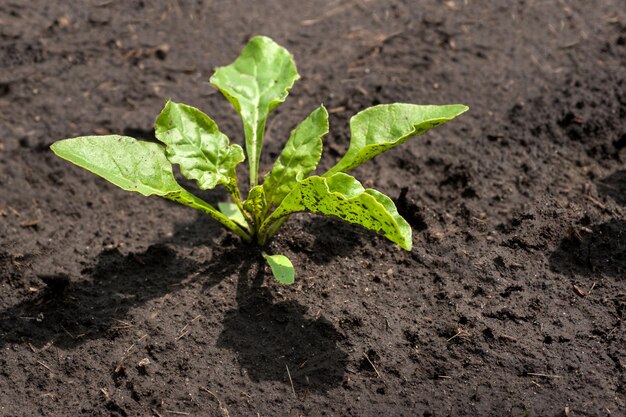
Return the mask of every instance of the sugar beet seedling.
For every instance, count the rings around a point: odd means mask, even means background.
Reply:
[[[351,138],[349,148],[341,160],[324,174],[308,176],[316,169],[322,153],[322,138],[328,131],[328,113],[323,105],[317,108],[294,129],[272,169],[259,185],[258,172],[265,128],[269,113],[287,98],[288,92],[299,77],[293,58],[289,52],[267,37],[258,36],[252,38],[232,64],[217,69],[210,81],[230,102],[242,119],[250,174],[250,190],[246,199],[241,198],[235,167],[246,159],[242,147],[231,143],[211,118],[196,108],[168,101],[155,123],[155,135],[165,146],[118,135],[77,137],[56,142],[50,147],[56,155],[98,175],[125,190],[137,192],[145,196],[157,195],[191,207],[207,214],[244,240],[264,246],[291,214],[304,211],[336,217],[379,233],[406,250],[412,250],[411,227],[399,214],[392,200],[374,189],[366,189],[348,172],[379,154],[458,116],[469,109],[464,105],[419,105],[395,103],[370,107],[353,116],[350,121]],[[172,164],[178,164],[183,177],[195,181],[201,190],[213,189],[218,185],[224,186],[233,201],[220,203],[217,209],[180,186],[174,178]],[[283,255],[263,254],[275,278],[282,284],[294,283],[294,270],[291,261]]]

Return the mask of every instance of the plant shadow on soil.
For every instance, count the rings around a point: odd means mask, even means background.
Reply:
[[[620,279],[626,278],[626,220],[616,220],[606,223],[591,225],[591,220],[585,215],[577,223],[585,229],[571,228],[561,242],[559,246],[550,256],[550,266],[553,271],[563,274],[573,274],[581,276],[589,276],[602,274]],[[626,170],[619,170],[604,178],[599,179],[596,185],[600,194],[613,199],[617,204],[626,205]]]
[[[592,225],[589,217],[585,216],[578,221],[578,225],[585,227],[579,230],[573,226],[550,257],[550,268],[554,271],[563,274],[573,274],[583,276],[590,276],[600,274],[622,279],[626,276],[626,220],[615,220],[610,222]],[[596,184],[600,196],[612,198],[618,204],[626,207],[626,170],[619,170],[606,177],[599,179]]]
[[[559,246],[550,256],[550,266],[553,271],[566,275],[593,276],[600,274],[622,279],[626,276],[626,220],[618,220],[591,226],[590,232],[579,232],[572,229],[569,233],[561,242]]]
[[[6,343],[29,343],[40,349],[50,343],[61,348],[71,349],[89,340],[107,337],[113,339],[130,324],[125,319],[129,310],[173,291],[185,284],[185,280],[198,266],[195,262],[177,255],[170,245],[174,245],[179,236],[175,235],[172,239],[151,245],[143,252],[122,253],[116,248],[106,249],[100,252],[95,259],[94,265],[83,269],[81,278],[76,280],[64,274],[48,275],[37,275],[47,285],[31,298],[0,312],[0,347]]]
[[[177,225],[172,237],[152,245],[142,252],[123,254],[116,248],[104,250],[97,256],[93,267],[86,268],[82,273],[88,277],[76,281],[65,275],[39,276],[47,286],[31,298],[0,312],[0,348],[9,343],[27,343],[37,348],[44,348],[51,343],[63,349],[73,349],[89,340],[103,338],[113,339],[127,328],[128,311],[181,288],[192,280],[199,280],[207,291],[233,273],[239,276],[236,298],[238,306],[226,312],[223,322],[223,330],[216,343],[217,347],[231,350],[236,353],[240,365],[254,381],[271,380],[290,384],[287,373],[288,368],[296,390],[325,391],[342,383],[348,355],[336,344],[344,338],[324,316],[312,317],[306,316],[307,308],[295,301],[275,301],[269,288],[261,285],[270,276],[264,270],[264,265],[259,248],[243,244],[229,235],[220,242],[207,242],[206,236],[217,235],[219,229],[204,217],[200,217],[194,223]],[[208,266],[178,255],[173,247],[206,244],[216,252],[214,260]]]
[[[599,193],[603,195],[611,198],[621,205],[626,207],[626,170],[618,170],[612,174],[598,181],[597,186]]]
[[[224,328],[217,341],[217,347],[229,349],[236,353],[239,365],[244,369],[253,381],[278,381],[292,385],[296,391],[319,391],[324,392],[342,383],[348,356],[337,344],[345,338],[324,316],[306,317],[308,308],[293,300],[276,301],[269,288],[262,285],[264,281],[271,277],[265,271],[265,265],[258,248],[249,246],[240,246],[227,253],[226,257],[240,260],[239,265],[235,262],[227,262],[228,267],[218,266],[217,275],[227,276],[238,271],[237,298],[238,307],[225,312]]]
[[[317,265],[324,265],[332,262],[334,258],[351,256],[357,248],[362,247],[361,240],[370,236],[374,236],[374,233],[360,228],[335,218],[316,215],[305,219],[302,227],[303,235],[296,239],[292,239],[285,243],[296,253],[302,253]]]

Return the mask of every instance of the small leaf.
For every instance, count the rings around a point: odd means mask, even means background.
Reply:
[[[233,221],[241,226],[246,229],[248,228],[247,222],[244,216],[235,203],[227,202],[218,202],[218,208],[222,214],[223,214]]]
[[[305,211],[338,217],[350,223],[357,224],[381,234],[404,249],[411,250],[412,244],[412,232],[410,226],[398,213],[393,201],[388,197],[375,190],[365,188],[352,176],[342,173],[338,173],[328,177],[311,176],[302,181],[287,195],[283,201],[267,219],[259,232],[263,234],[272,229],[272,224],[293,213]]]
[[[244,239],[250,242],[250,236],[231,220],[219,212],[209,204],[190,193],[179,185],[174,178],[171,163],[167,160],[164,148],[158,144],[139,141],[129,137],[111,135],[109,136],[88,136],[62,140],[51,145],[52,151],[58,156],[94,173],[108,181],[127,191],[137,192],[145,196],[157,195],[180,203],[204,212]]]
[[[402,144],[412,137],[423,134],[432,128],[443,124],[455,118],[469,109],[464,105],[425,106],[408,104],[396,103],[392,104],[374,106],[360,112],[351,118],[350,122],[351,138],[349,149],[341,160],[323,176],[329,176],[339,172],[347,172],[369,160],[381,153]]]
[[[315,110],[292,131],[289,139],[277,160],[272,170],[264,179],[263,186],[270,206],[278,205],[297,183],[297,177],[300,173],[303,178],[315,169],[320,159],[322,152],[322,137],[329,131],[328,114],[323,105]]]
[[[294,283],[295,279],[295,273],[294,268],[290,260],[286,256],[282,255],[269,255],[264,252],[263,251],[262,255],[269,265],[273,275],[277,281],[281,284],[286,285],[290,285]]]
[[[216,69],[210,81],[231,103],[242,119],[246,142],[246,149],[250,166],[250,180],[251,188],[257,185],[258,167],[262,146],[265,127],[269,113],[287,97],[289,89],[299,77],[292,55],[284,48],[269,38],[261,36],[252,38],[245,47],[238,58],[230,65]]]
[[[157,138],[166,145],[168,159],[173,163],[180,165],[181,171],[186,178],[197,181],[199,188],[204,190],[212,189],[218,184],[223,184],[232,191],[237,189],[235,169],[237,165],[245,159],[242,148],[237,145],[230,145],[228,137],[220,132],[214,121],[201,111],[193,107],[168,101],[161,113],[156,120],[155,130]]]
[[[248,197],[243,204],[244,209],[249,213],[259,226],[267,210],[267,203],[263,186],[256,186],[250,190]]]

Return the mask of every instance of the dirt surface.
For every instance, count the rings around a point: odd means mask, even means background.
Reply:
[[[0,416],[300,416],[626,416],[626,164],[626,11],[623,0],[577,1],[307,1],[95,1],[3,0],[0,5]],[[55,140],[78,135],[120,133],[150,140],[155,117],[168,97],[205,109],[235,142],[241,143],[241,127],[233,109],[207,82],[213,68],[231,62],[252,34],[269,35],[294,53],[302,78],[270,119],[262,169],[267,172],[290,130],[320,102],[333,112],[321,169],[330,167],[347,147],[349,116],[375,103],[468,104],[471,110],[462,117],[355,170],[355,177],[391,196],[414,228],[414,249],[409,253],[370,233],[332,219],[299,214],[289,221],[270,249],[290,256],[297,269],[297,284],[285,289],[272,281],[257,252],[186,206],[124,192],[54,156],[47,147]],[[226,195],[219,192],[202,195],[214,203]]]

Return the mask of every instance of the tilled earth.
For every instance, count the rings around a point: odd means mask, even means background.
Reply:
[[[241,416],[620,416],[626,409],[626,165],[626,9],[622,0],[478,1],[286,1],[88,1],[8,0],[0,4],[0,416]],[[331,110],[331,128],[320,169],[329,168],[348,147],[350,115],[378,103],[469,104],[469,113],[356,169],[355,177],[391,196],[414,229],[414,249],[408,253],[375,235],[339,221],[308,215],[295,215],[269,248],[294,260],[297,284],[283,288],[271,280],[256,248],[244,245],[209,219],[168,201],[127,193],[53,156],[48,147],[54,140],[81,135],[117,133],[151,140],[154,119],[168,98],[203,108],[235,142],[241,143],[241,127],[233,109],[207,82],[214,67],[231,62],[251,35],[268,34],[294,54],[302,78],[270,119],[261,169],[267,172],[292,128],[320,102]],[[201,194],[213,203],[225,198],[224,191]]]

